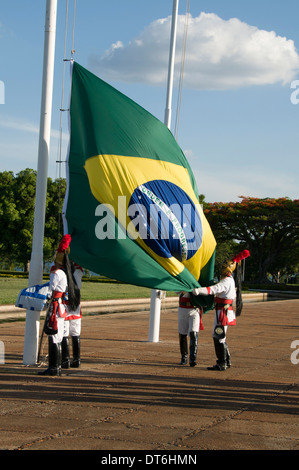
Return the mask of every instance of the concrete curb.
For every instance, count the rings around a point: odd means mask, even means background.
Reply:
[[[106,300],[82,301],[81,304],[83,315],[88,314],[99,314],[112,313],[127,312],[139,310],[146,310],[150,308],[151,298],[137,298],[135,299],[112,299]],[[18,308],[13,305],[0,305],[0,321],[7,320],[11,320],[26,319],[26,310]],[[243,302],[261,302],[270,300],[269,293],[252,293],[248,294],[243,294]],[[162,300],[161,305],[163,309],[176,308],[178,304],[178,297],[167,297]],[[41,311],[41,318],[44,317],[45,312]]]
[[[92,301],[81,301],[82,314],[98,314],[126,312],[146,309],[150,308],[151,298],[137,298],[135,299],[115,299]],[[0,308],[0,321],[6,319],[13,319],[11,318],[20,319],[26,317],[26,310],[18,308],[13,305],[2,305]],[[162,300],[162,308],[173,308],[177,306],[177,297],[169,297]],[[41,316],[42,318],[46,312],[42,311]]]

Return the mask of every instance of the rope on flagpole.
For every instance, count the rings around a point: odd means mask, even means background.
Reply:
[[[71,52],[71,59],[66,59],[67,51],[68,25],[69,7],[69,2],[70,1],[66,0],[65,26],[64,50],[63,63],[62,91],[61,96],[60,119],[59,142],[59,154],[56,162],[58,165],[58,179],[59,183],[58,190],[58,224],[58,241],[61,237],[61,216],[60,212],[61,200],[61,177],[62,179],[61,170],[61,164],[66,161],[62,159],[62,148],[63,126],[63,112],[68,111],[68,109],[64,109],[64,99],[65,77],[65,64],[69,61],[73,61],[73,56],[75,52],[74,46],[75,30],[76,0],[74,0],[73,17],[72,33]]]

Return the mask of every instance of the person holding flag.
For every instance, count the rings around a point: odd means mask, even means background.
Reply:
[[[215,311],[216,309],[213,331],[213,339],[217,360],[215,365],[207,369],[214,370],[223,371],[231,366],[231,360],[229,350],[226,341],[227,326],[236,325],[236,317],[240,316],[243,306],[242,302],[241,279],[241,261],[250,255],[249,250],[245,250],[232,258],[230,258],[223,263],[222,268],[220,282],[208,287],[195,288],[192,292],[195,296],[202,295],[214,295]],[[236,312],[233,308],[233,303],[236,299]],[[235,280],[233,274],[236,269]]]
[[[70,308],[75,310],[78,306],[80,302],[80,292],[76,286],[72,275],[70,261],[68,256],[70,249],[71,236],[67,234],[62,239],[55,255],[53,268],[51,268],[50,277],[49,289],[51,293],[51,299],[44,327],[44,331],[48,336],[48,367],[45,371],[39,372],[39,375],[44,375],[57,376],[61,375],[61,343],[63,338],[64,328],[64,321],[67,314],[66,307],[66,293],[68,293],[68,304]]]

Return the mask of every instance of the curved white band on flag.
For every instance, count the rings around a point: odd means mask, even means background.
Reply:
[[[167,217],[174,227],[178,235],[181,244],[182,252],[182,259],[186,261],[188,253],[188,248],[185,234],[183,228],[175,215],[172,211],[170,207],[166,204],[157,196],[149,189],[144,186],[145,185],[141,185],[137,188],[145,195],[155,204],[160,208]]]

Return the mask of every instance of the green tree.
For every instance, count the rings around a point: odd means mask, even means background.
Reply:
[[[47,190],[47,199],[46,208],[45,225],[44,248],[44,260],[49,261],[52,259],[63,234],[62,207],[66,190],[66,180],[62,178],[53,180],[48,177]]]
[[[31,254],[34,216],[35,197],[36,179],[36,171],[27,168],[16,175],[14,183],[14,199],[17,211],[18,211],[18,216],[15,222],[13,230],[10,231],[12,240],[14,240],[14,257],[18,262],[24,266],[24,271],[28,271]]]
[[[274,279],[277,279],[277,281],[290,278],[295,273],[299,273],[299,238],[294,244],[294,245],[285,250],[282,254],[278,255],[274,261],[269,269],[270,273]]]
[[[214,235],[216,239],[217,243],[216,249],[215,264],[214,270],[216,278],[220,278],[223,262],[234,254],[238,251],[239,247],[238,243],[231,239],[227,239],[218,235],[221,235],[214,232]],[[205,195],[201,194],[199,196],[199,203],[202,205],[204,212],[209,212],[210,204],[205,202]]]
[[[14,177],[13,172],[6,171],[1,173],[0,174],[0,257],[2,261],[10,266],[15,261],[14,254],[14,241],[11,237],[14,225],[18,218],[18,212],[14,195]]]
[[[32,248],[32,242],[34,218],[36,182],[36,171],[27,168],[14,176],[13,172],[6,172],[0,173],[0,259],[2,263],[10,264],[15,263],[23,265],[25,271],[28,271]],[[66,183],[64,179],[53,180],[48,177],[44,241],[44,261],[51,260],[63,231],[62,225],[61,214],[62,206],[66,187]]]
[[[241,202],[233,203],[223,203],[205,204],[205,214],[211,226],[217,241],[235,240],[239,245],[240,249],[248,248],[251,254],[247,264],[252,280],[259,282],[267,282],[267,274],[280,258],[281,265],[287,266],[290,252],[297,253],[297,247],[299,227],[299,200],[291,200],[287,198],[268,198],[262,199],[242,196]]]

